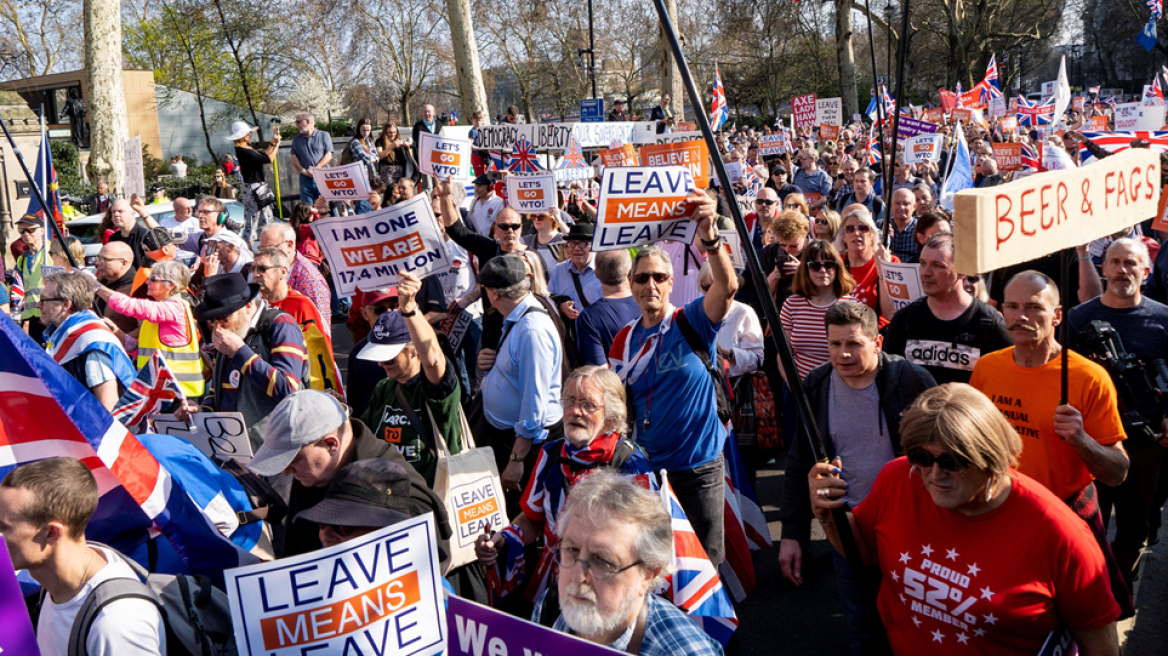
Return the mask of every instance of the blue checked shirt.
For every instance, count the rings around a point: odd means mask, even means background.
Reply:
[[[893,220],[890,231],[890,249],[893,254],[899,257],[902,262],[909,263],[916,263],[919,258],[919,246],[915,239],[914,233],[917,223],[917,217],[912,217],[903,231],[898,231],[895,220]]]
[[[639,652],[640,656],[723,656],[723,649],[719,643],[699,628],[697,624],[671,603],[654,594],[648,594],[648,613],[645,632]],[[607,646],[623,653],[628,646],[635,628],[635,624],[627,629],[617,640]],[[573,634],[561,614],[556,620],[553,628],[558,631]],[[545,592],[536,603],[532,621],[539,623]]]

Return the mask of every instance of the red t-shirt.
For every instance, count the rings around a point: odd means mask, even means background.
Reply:
[[[870,493],[854,512],[867,545],[874,548],[883,576],[878,599],[879,611],[895,654],[1006,655],[1033,656],[1061,620],[1072,630],[1091,630],[1116,621],[1120,611],[1112,596],[1104,557],[1085,522],[1039,483],[1012,470],[1013,486],[1004,504],[984,514],[971,517],[936,506],[916,471],[910,480],[908,462],[903,456],[885,465]]]
[[[879,272],[877,264],[877,259],[874,255],[867,263],[857,266],[849,266],[849,272],[855,281],[857,287],[850,293],[856,301],[864,303],[877,312],[878,316],[878,325],[881,329],[890,323],[890,318],[880,314],[877,292],[877,287],[879,279]],[[896,262],[902,261],[896,256],[892,254],[891,261]]]

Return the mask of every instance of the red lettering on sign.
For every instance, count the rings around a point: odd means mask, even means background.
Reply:
[[[1058,200],[1058,217],[1057,224],[1060,224],[1068,218],[1065,206],[1065,203],[1069,196],[1069,191],[1065,182],[1060,181],[1056,196]]]
[[[1050,205],[1046,198],[1046,193],[1053,187],[1050,185],[1045,185],[1040,188],[1040,204],[1039,215],[1040,225],[1043,230],[1051,228],[1054,223],[1054,215],[1052,214],[1050,218],[1050,222],[1047,223],[1045,211]]]
[[[1105,209],[1109,208],[1111,194],[1115,191],[1115,187],[1112,186],[1112,177],[1114,176],[1114,172],[1108,172],[1105,177]]]
[[[1012,202],[1008,196],[1003,194],[999,194],[995,196],[995,211],[997,215],[996,224],[997,242],[996,247],[1000,250],[1001,244],[1009,240],[1013,235],[1015,226],[1013,221],[1009,216],[1012,209]],[[1002,223],[1009,223],[1009,232],[1003,238],[1002,233]],[[1003,212],[1002,205],[1003,201],[1007,204]]]
[[[1025,225],[1026,217],[1035,213],[1035,210],[1031,209],[1026,209],[1026,197],[1035,192],[1032,188],[1023,192],[1020,197],[1019,218],[1019,227],[1020,231],[1023,235],[1030,236],[1036,234],[1036,230],[1027,231]]]

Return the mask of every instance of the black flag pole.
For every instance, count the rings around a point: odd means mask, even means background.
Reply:
[[[870,4],[870,0],[865,0],[865,10],[868,27],[870,58],[872,62],[873,80],[873,96],[875,100],[877,115],[877,121],[879,137],[878,146],[883,154],[885,148],[886,141],[884,132],[886,123],[886,108],[883,101],[877,68],[877,62],[874,44],[874,32]],[[886,164],[881,173],[886,187],[891,186],[891,182],[887,176],[887,169]],[[887,232],[881,237],[881,243],[885,243],[887,239]]]
[[[771,334],[790,388],[795,396],[801,420],[798,424],[803,438],[807,441],[816,460],[822,463],[828,463],[827,452],[813,414],[806,392],[798,375],[792,350],[779,318],[776,305],[760,265],[750,234],[738,205],[731,197],[728,204],[745,256],[745,260],[755,286],[760,292],[760,300],[769,325],[773,328]],[[675,28],[662,0],[654,0],[661,24],[670,44],[674,59],[686,88],[699,127],[706,142],[719,181],[723,189],[730,191],[732,186],[703,105],[703,99],[696,87],[681,48]],[[860,552],[845,509],[837,508],[832,511],[833,521],[837,528],[853,578],[873,617],[877,617],[875,606],[875,590],[868,585]]]
[[[50,208],[35,178],[29,169],[22,154],[4,121],[0,118],[0,125],[3,129],[5,135],[12,148],[23,171],[30,184],[32,190],[43,211],[50,215],[47,221],[56,237],[64,243],[64,237],[51,212]],[[64,252],[73,268],[80,268],[69,249],[65,247]]]
[[[891,142],[889,146],[890,153],[885,162],[886,179],[885,196],[885,213],[883,229],[883,242],[887,244],[891,229],[891,204],[899,131],[899,115],[903,106],[904,90],[904,69],[907,52],[909,21],[909,0],[902,0],[902,28],[899,41],[897,61],[897,82],[895,102],[896,108],[893,113]]]

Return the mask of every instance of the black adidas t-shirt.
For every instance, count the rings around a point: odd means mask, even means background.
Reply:
[[[927,297],[922,297],[897,312],[886,330],[883,351],[900,356],[927,369],[939,385],[954,382],[968,383],[978,359],[983,355],[1012,345],[1003,317],[992,307],[975,298],[969,308],[959,318],[949,321],[941,321],[934,316],[927,304]]]

